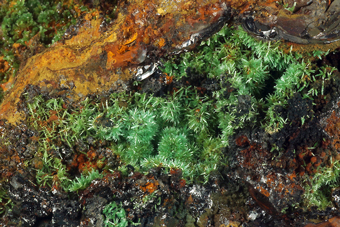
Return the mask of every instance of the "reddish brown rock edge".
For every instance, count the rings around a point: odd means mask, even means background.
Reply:
[[[308,224],[303,227],[336,227],[340,226],[340,217],[334,217],[332,218],[331,218],[327,221],[321,223],[315,224]]]

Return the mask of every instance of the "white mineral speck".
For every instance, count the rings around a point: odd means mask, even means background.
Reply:
[[[252,221],[257,220],[255,219],[259,216],[258,215],[255,211],[250,211],[249,216],[248,214],[248,219]]]

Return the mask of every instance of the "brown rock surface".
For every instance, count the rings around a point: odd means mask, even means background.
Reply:
[[[315,224],[308,224],[303,227],[335,227],[340,226],[340,218],[338,217],[334,217],[332,218],[331,218],[327,221],[321,223]]]

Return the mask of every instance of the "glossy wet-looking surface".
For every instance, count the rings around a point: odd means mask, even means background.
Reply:
[[[268,39],[283,39],[287,41],[304,44],[323,43],[329,43],[339,40],[339,20],[340,9],[339,11],[340,1],[338,0],[331,1],[309,0],[301,0],[297,1],[289,0],[287,1],[274,2],[264,6],[254,6],[254,10],[248,10],[243,14],[241,15],[244,26],[248,31],[260,37]]]

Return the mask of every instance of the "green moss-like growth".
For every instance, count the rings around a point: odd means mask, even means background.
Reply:
[[[132,146],[136,146],[140,144],[147,144],[152,140],[155,135],[158,126],[155,121],[155,117],[150,111],[138,110],[137,108],[133,110],[130,110],[126,117],[125,121],[125,125],[127,134],[127,137],[126,137],[128,141]]]
[[[114,152],[120,155],[126,164],[132,164],[138,169],[145,171],[149,168],[160,165],[166,168],[181,168],[185,177],[192,180],[203,172],[194,165],[199,163],[193,157],[202,157],[199,148],[210,149],[210,145],[202,138],[206,137],[218,139],[216,134],[217,124],[206,124],[215,116],[214,109],[206,108],[212,100],[199,98],[193,88],[188,87],[164,98],[155,97],[151,95],[136,93],[130,94],[126,93],[112,94],[109,100],[103,105],[92,105],[88,98],[82,102],[82,107],[77,110],[70,110],[63,108],[63,99],[55,99],[45,100],[39,96],[34,98],[27,106],[30,112],[29,121],[35,128],[41,132],[40,141],[61,141],[69,147],[73,147],[80,140],[85,141],[89,138],[108,141]],[[169,100],[175,100],[179,109],[171,110],[169,108]],[[177,121],[169,120],[167,114],[172,114]],[[215,158],[221,159],[221,153],[215,152]],[[217,143],[214,143],[212,150],[217,149]],[[45,150],[54,148],[49,145]],[[204,163],[205,158],[203,156],[200,160]],[[197,121],[194,128],[192,121]],[[168,113],[162,110],[168,109]],[[204,168],[206,172],[210,168]],[[208,172],[203,175],[208,176]]]
[[[128,226],[129,223],[126,217],[126,213],[122,205],[116,205],[118,204],[114,201],[113,201],[104,208],[103,212],[105,220],[104,221],[104,226],[107,227],[112,227],[116,226],[120,227],[124,227]]]
[[[8,212],[13,208],[13,203],[8,194],[6,189],[2,188],[4,187],[2,185],[0,188],[0,215],[6,214]]]
[[[305,191],[304,196],[307,207],[316,206],[319,210],[324,210],[328,207],[332,207],[332,202],[331,193],[333,188],[338,188],[340,185],[339,179],[340,175],[340,165],[339,161],[334,161],[331,167],[326,166],[318,169],[318,171],[312,178],[308,184],[309,178],[306,182],[305,187]]]
[[[192,152],[190,148],[189,142],[186,136],[187,133],[185,131],[183,132],[182,133],[180,129],[173,127],[168,127],[163,130],[161,138],[158,147],[159,155],[173,159],[175,159],[185,161],[190,161],[190,158],[192,154]]]
[[[86,188],[90,185],[93,180],[103,178],[103,175],[98,172],[99,171],[95,170],[92,171],[87,174],[89,175],[81,175],[81,177],[75,179],[71,182],[70,183],[66,189],[66,191],[74,192],[80,190],[82,190]]]
[[[164,62],[164,72],[179,79],[191,76],[187,69],[195,69],[194,73],[208,75],[209,78],[219,81],[222,89],[214,92],[213,97],[217,100],[216,104],[219,121],[219,127],[222,131],[222,140],[224,145],[228,145],[228,138],[233,134],[236,129],[245,127],[247,125],[263,127],[268,133],[278,132],[284,125],[288,123],[286,119],[274,110],[278,107],[286,108],[288,99],[295,93],[304,90],[304,98],[312,98],[319,92],[309,87],[310,82],[321,76],[322,71],[302,56],[291,51],[288,54],[279,49],[279,43],[265,42],[259,41],[249,35],[241,28],[235,29],[226,26],[216,34],[206,41],[202,42],[194,53],[188,52]],[[330,77],[332,69],[326,73],[323,73],[323,78]],[[315,52],[313,56],[320,56],[321,52]],[[259,116],[259,113],[265,113],[265,117]]]
[[[288,99],[296,92],[301,92],[303,97],[312,99],[324,90],[311,87],[310,82],[318,78],[327,79],[331,74],[332,68],[317,69],[311,62],[292,52],[286,54],[278,48],[278,44],[266,43],[254,39],[241,29],[225,28],[201,44],[195,52],[188,52],[164,62],[164,72],[168,73],[178,84],[183,78],[197,74],[205,75],[214,82],[215,88],[210,94],[200,93],[195,86],[184,86],[177,91],[161,97],[135,92],[114,93],[104,99],[87,98],[81,102],[79,108],[66,107],[62,98],[47,100],[39,96],[28,102],[29,113],[28,119],[32,126],[39,130],[41,144],[46,144],[45,150],[49,152],[53,148],[50,144],[57,143],[61,146],[72,148],[81,141],[85,144],[92,140],[105,142],[112,151],[120,156],[123,166],[127,164],[134,166],[136,170],[147,172],[151,167],[162,166],[167,171],[172,168],[181,169],[186,180],[206,183],[211,172],[228,163],[228,157],[224,157],[222,149],[228,145],[236,130],[247,127],[262,127],[269,133],[278,132],[289,120],[276,111],[277,107],[286,108]],[[65,182],[65,188],[70,186],[71,176]],[[45,176],[50,176],[49,172],[44,170]],[[305,116],[306,119],[313,116]],[[65,157],[59,157],[60,161]],[[67,177],[67,173],[61,176]]]
[[[1,6],[0,15],[2,22],[1,26],[3,35],[3,40],[2,40],[4,47],[10,47],[15,43],[24,44],[39,32],[41,42],[45,44],[50,44],[60,39],[62,35],[69,26],[76,23],[76,19],[79,15],[75,13],[74,6],[77,4],[70,5],[65,1],[58,1],[50,0],[46,1],[34,0],[30,1],[22,0],[17,0],[13,1],[4,1]],[[87,11],[86,6],[82,11]]]

